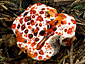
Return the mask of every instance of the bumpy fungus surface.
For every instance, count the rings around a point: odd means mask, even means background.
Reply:
[[[39,3],[37,4],[35,4],[28,7],[21,15],[16,18],[12,25],[12,29],[15,34],[16,34],[17,40],[17,44],[19,48],[23,51],[27,53],[27,55],[34,59],[39,60],[44,60],[44,61],[57,53],[58,53],[59,49],[60,49],[60,45],[57,43],[56,42],[57,36],[61,35],[60,36],[60,44],[65,45],[69,45],[69,42],[65,43],[61,42],[66,40],[64,39],[67,38],[72,38],[75,34],[76,22],[73,17],[67,14],[62,13],[58,14],[56,10],[56,9],[53,8],[43,4]]]

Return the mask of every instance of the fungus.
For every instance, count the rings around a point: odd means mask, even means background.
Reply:
[[[69,42],[71,42],[73,36],[75,36],[76,22],[73,17],[68,15],[69,14],[62,14],[64,13],[58,14],[56,10],[56,9],[40,3],[36,4],[30,6],[16,19],[15,20],[12,25],[12,29],[15,34],[16,34],[17,40],[17,44],[20,49],[24,52],[28,54],[27,55],[34,59],[39,60],[43,60],[45,61],[53,56],[57,53],[59,52],[60,46],[57,42],[56,40],[58,39],[58,36],[60,36],[59,41],[60,39],[60,44],[65,45],[67,44],[67,40]],[[70,26],[69,24],[70,22]],[[68,39],[65,39],[66,38]]]

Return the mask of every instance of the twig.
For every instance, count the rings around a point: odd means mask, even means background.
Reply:
[[[78,63],[74,63],[77,64],[81,64],[85,63],[85,60],[83,60]]]
[[[54,0],[54,2],[64,2],[73,1],[75,0]]]
[[[80,0],[78,0],[74,1],[71,5],[72,8],[74,4],[80,2]]]
[[[75,64],[79,62],[79,59],[77,59],[75,63]]]
[[[22,51],[20,50],[21,51],[17,54],[20,55],[21,55]]]
[[[19,10],[19,8],[8,7],[9,9],[14,10]]]
[[[7,58],[9,58],[9,53],[7,51]]]
[[[83,25],[85,26],[85,23],[82,23],[76,22],[76,24]]]
[[[17,7],[14,3],[7,1],[0,1],[0,3],[3,3],[7,4],[12,5],[17,8]]]
[[[8,8],[6,6],[2,5],[0,6],[2,7],[6,10],[8,10]]]
[[[74,48],[79,49],[80,48],[76,46],[83,40],[81,38],[80,41],[79,39],[77,43],[76,43]],[[76,48],[76,47],[77,47],[78,48]],[[74,49],[74,50],[75,50],[76,49]]]
[[[4,27],[7,27],[7,25],[5,21],[3,20],[1,20],[1,24],[2,23]]]
[[[6,10],[13,14],[13,15],[17,17],[17,15],[8,9],[6,6],[2,5],[0,6],[2,7]]]
[[[0,5],[3,5],[5,3],[0,3]]]
[[[81,58],[83,54],[84,52],[85,54],[85,49],[84,51],[80,53],[79,51],[80,54],[77,56],[81,56],[77,59],[81,59]]]
[[[70,56],[69,52],[67,55],[62,58],[58,64],[61,64],[63,60],[69,57]],[[84,44],[78,48],[81,52],[84,51],[79,49],[83,46],[85,46],[85,44]],[[74,53],[73,51],[73,54],[76,54],[80,51],[76,51],[76,49]]]
[[[8,15],[0,13],[2,16],[10,17],[10,15]]]
[[[82,3],[85,3],[85,0],[75,0],[72,4],[68,5],[68,6],[72,7],[77,4],[78,5]]]
[[[20,8],[22,8],[22,0],[20,0]]]
[[[73,43],[71,43],[70,55],[70,64],[73,64]]]
[[[65,64],[65,59],[64,57],[63,64]]]
[[[20,7],[19,8],[21,12],[22,10],[22,0],[20,0]]]
[[[63,6],[63,11],[61,13],[65,12],[66,10],[65,6],[64,8]]]
[[[61,64],[63,60],[64,59],[65,59],[71,55],[69,54],[68,54],[62,58],[58,64]]]
[[[19,56],[15,58],[7,58],[1,51],[0,54],[0,62],[3,61],[10,61],[15,60],[21,58],[21,56]]]
[[[0,43],[2,40],[3,39],[0,39]]]
[[[85,0],[81,1],[79,2],[81,3],[85,3]]]
[[[80,22],[85,22],[85,20],[82,19],[73,15],[76,20]]]

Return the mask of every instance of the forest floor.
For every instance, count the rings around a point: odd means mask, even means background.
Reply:
[[[69,1],[70,0],[63,1],[65,0],[59,0],[55,2],[54,0],[30,0],[32,1],[24,0],[0,0],[0,64],[84,64],[85,62],[85,1],[83,0],[75,0]],[[28,56],[27,55],[27,54],[22,52],[17,46],[16,39],[16,37],[12,31],[11,27],[12,23],[16,17],[20,15],[27,7],[34,4],[34,3],[38,3],[38,2],[48,5],[52,7],[56,8],[58,13],[66,13],[71,15],[75,18],[77,26],[76,31],[76,36],[77,40],[71,43],[71,46],[65,46],[67,47],[62,46],[60,52],[48,60],[46,61],[40,61],[34,60]]]

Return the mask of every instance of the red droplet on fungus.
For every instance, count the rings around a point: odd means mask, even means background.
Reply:
[[[72,28],[69,28],[67,32],[69,34],[73,33],[72,32]]]
[[[32,7],[31,10],[35,9],[35,7]]]
[[[35,14],[37,12],[34,10],[30,10],[30,14]]]
[[[74,17],[69,14],[66,14],[69,16]]]
[[[20,18],[19,22],[22,24],[23,22],[23,18]]]
[[[21,48],[21,45],[23,44],[18,44],[19,48]]]
[[[28,42],[29,45],[31,42]]]
[[[45,10],[45,8],[40,9],[43,10]]]
[[[25,48],[29,47],[27,46],[26,44]]]
[[[71,23],[68,23],[69,26]]]
[[[52,52],[49,52],[50,55]]]
[[[46,46],[49,48],[50,48],[50,45]]]
[[[30,26],[27,27],[30,29],[32,29],[32,27]]]
[[[37,6],[43,5],[41,3],[37,3]]]
[[[30,45],[33,47],[37,44],[34,42]]]
[[[43,14],[44,14],[44,11],[41,11],[38,13]]]
[[[38,53],[36,51],[34,54],[34,57],[37,57],[38,55]]]
[[[43,21],[43,18],[40,16],[38,16],[36,20],[39,21]]]
[[[39,56],[38,59],[41,60],[42,60],[42,56]]]
[[[49,55],[46,55],[47,58],[50,58]]]
[[[58,34],[58,32],[56,32],[54,33]]]
[[[49,8],[46,9],[49,10]]]
[[[35,18],[35,15],[33,15],[32,18]]]
[[[16,28],[16,24],[12,24],[11,28],[12,26],[12,29],[14,29]]]
[[[67,32],[67,29],[64,29],[64,32]]]
[[[42,23],[40,23],[39,25],[41,28],[42,24]]]
[[[76,21],[72,19],[70,20],[73,22],[71,23],[76,24]]]
[[[28,16],[26,17],[25,17],[24,21],[26,22],[31,20],[31,18],[32,17]]]
[[[21,17],[23,15],[18,16]]]
[[[46,61],[46,58],[44,58],[44,61]]]
[[[42,49],[41,51],[40,49],[39,54],[44,55],[44,53]]]
[[[29,6],[29,8],[33,7],[31,6],[33,5]]]

